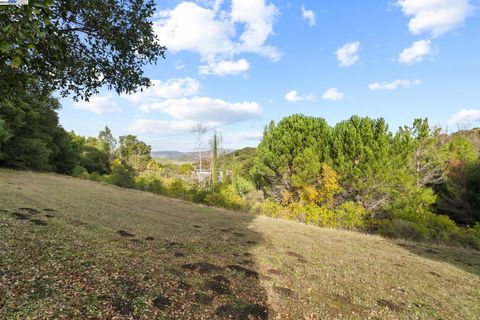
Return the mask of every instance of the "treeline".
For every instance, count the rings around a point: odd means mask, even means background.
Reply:
[[[263,190],[267,200],[253,208],[258,212],[273,216],[281,216],[321,226],[366,230],[386,235],[423,240],[429,239],[437,241],[458,242],[479,247],[480,225],[480,165],[478,153],[472,140],[467,135],[460,133],[450,136],[443,134],[440,129],[430,127],[428,120],[416,119],[412,126],[401,127],[396,133],[392,133],[383,119],[372,119],[355,116],[331,128],[324,119],[293,114],[276,124],[272,122],[265,128],[263,138],[256,152],[255,164],[251,171],[252,178],[258,188]]]
[[[59,126],[57,112],[60,103],[49,95],[36,90],[28,90],[13,99],[0,101],[0,165],[4,167],[55,172],[155,193],[194,202],[285,218],[325,227],[350,229],[383,234],[387,236],[461,244],[480,248],[480,165],[476,131],[461,132],[451,135],[442,134],[439,129],[431,128],[427,120],[415,120],[412,126],[404,126],[393,134],[383,119],[362,118],[355,116],[332,127],[320,118],[297,115],[287,117],[276,124],[272,122],[265,129],[263,138],[258,148],[248,148],[219,156],[217,150],[220,139],[215,133],[211,140],[211,157],[202,168],[210,168],[211,176],[207,183],[198,176],[199,163],[162,164],[151,158],[151,147],[131,135],[115,138],[107,127],[95,137],[82,137]]]

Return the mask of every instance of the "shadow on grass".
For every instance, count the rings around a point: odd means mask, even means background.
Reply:
[[[467,272],[480,276],[480,252],[479,250],[454,247],[449,247],[441,245],[436,245],[431,243],[396,240],[391,240],[397,245],[416,255],[436,261],[448,263]],[[441,276],[432,269],[431,274],[439,277]]]
[[[34,315],[28,313],[26,306],[46,298],[41,295],[29,296],[13,296],[4,302],[0,318],[17,316],[20,305],[20,316],[42,317],[63,312],[68,317],[68,310],[75,310],[77,316],[86,318],[95,315],[105,318],[176,318],[194,319],[198,318],[219,319],[268,319],[271,313],[267,305],[267,293],[260,283],[260,277],[251,253],[253,247],[263,241],[262,235],[248,228],[255,216],[183,204],[176,204],[169,208],[152,208],[152,212],[144,212],[140,215],[123,213],[125,220],[117,224],[103,225],[102,231],[90,229],[89,225],[103,223],[90,220],[88,224],[75,224],[60,212],[55,212],[51,225],[35,223],[39,217],[50,215],[55,211],[38,208],[38,212],[21,208],[5,211],[4,216],[9,216],[12,233],[29,235],[16,237],[14,242],[10,242],[10,253],[21,252],[26,257],[34,257],[35,266],[26,266],[33,260],[18,256],[4,261],[12,261],[12,265],[0,265],[8,273],[0,279],[0,287],[11,287],[19,270],[49,270],[50,265],[65,261],[61,271],[51,275],[48,271],[22,275],[27,278],[55,278],[56,289],[48,298],[63,303],[56,305],[52,304],[46,309],[36,310]],[[27,281],[21,291],[29,292],[37,290]],[[57,227],[64,224],[66,229],[80,231],[81,237]],[[81,292],[82,300],[70,299]],[[86,219],[80,214],[75,217],[80,221]],[[61,246],[62,250],[51,250],[56,245]],[[177,214],[173,212],[180,209],[187,210]],[[0,237],[0,245],[8,238]],[[135,224],[124,223],[133,219]],[[25,261],[16,266],[15,261]],[[23,314],[22,305],[26,308]]]

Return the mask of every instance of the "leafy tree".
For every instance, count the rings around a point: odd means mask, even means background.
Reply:
[[[75,159],[77,164],[84,168],[90,173],[96,172],[100,174],[108,173],[109,169],[109,154],[103,150],[101,143],[98,139],[94,137],[90,137],[86,138],[81,136],[76,135],[74,132],[70,132],[70,137],[73,151],[75,155]]]
[[[136,136],[132,135],[125,136],[120,136],[119,141],[118,154],[121,160],[133,168],[135,171],[140,172],[145,170],[147,166],[151,159],[151,147],[142,141],[138,140]]]
[[[431,129],[429,125],[428,119],[415,119],[412,127],[401,127],[395,137],[395,141],[396,153],[405,157],[405,164],[410,172],[415,178],[415,183],[418,188],[438,185],[444,182],[446,178],[447,159],[447,153],[442,150],[440,140],[440,130],[437,128]]]
[[[445,182],[437,187],[436,190],[439,195],[437,203],[437,207],[439,211],[446,214],[455,221],[462,224],[473,224],[480,221],[479,211],[480,209],[478,199],[478,168],[477,153],[473,144],[464,134],[456,134],[447,145],[449,158],[448,163],[447,177]]]
[[[5,122],[1,117],[0,120],[0,160],[2,157],[1,151],[2,143],[4,143],[10,138],[10,134],[7,129],[6,126]]]
[[[56,112],[60,106],[58,100],[45,93],[37,86],[31,84],[25,87],[25,91],[9,99],[0,99],[1,135],[0,152],[3,156],[0,160],[0,165],[14,168],[40,170],[51,170],[63,173],[70,173],[74,166],[74,162],[66,161],[71,155],[71,144],[67,134],[58,124],[58,117]],[[0,93],[5,94],[5,88],[1,88]]]
[[[107,125],[104,130],[100,131],[98,138],[99,143],[102,150],[109,155],[109,161],[112,161],[115,156],[115,151],[117,144],[117,142]]]
[[[110,177],[109,175],[110,182],[121,187],[129,188],[134,186],[134,170],[126,164],[119,159],[115,159],[110,163],[111,170]]]
[[[2,73],[21,73],[39,80],[47,90],[59,90],[64,96],[72,92],[76,98],[86,98],[98,92],[98,88],[105,86],[120,93],[129,93],[140,87],[150,85],[149,79],[144,76],[143,66],[148,63],[155,63],[159,57],[163,57],[166,49],[159,44],[153,30],[151,18],[155,11],[155,2],[151,0],[135,0],[131,1],[113,0],[83,0],[73,1],[31,0],[27,6],[2,6],[0,12],[0,66]],[[22,81],[13,75],[14,82],[12,88]]]
[[[181,175],[188,176],[193,170],[193,165],[190,163],[182,163],[181,165],[180,163],[179,170]]]

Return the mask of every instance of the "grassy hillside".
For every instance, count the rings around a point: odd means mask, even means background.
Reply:
[[[194,205],[154,195],[56,175],[0,170],[0,319],[32,318],[203,319],[219,318],[248,319],[366,319],[407,319],[411,318],[480,319],[480,252],[476,251],[387,240],[379,237],[349,232],[329,230],[285,221]]]

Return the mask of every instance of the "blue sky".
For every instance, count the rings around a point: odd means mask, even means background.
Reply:
[[[60,122],[65,128],[83,135],[95,135],[107,124],[115,135],[134,134],[152,146],[152,150],[194,150],[194,140],[190,129],[198,123],[222,132],[224,147],[231,148],[257,145],[265,123],[296,113],[322,117],[332,125],[355,114],[365,116],[385,118],[393,131],[400,125],[409,124],[417,117],[428,117],[432,123],[453,130],[460,126],[477,126],[480,119],[480,25],[478,0],[421,0],[365,1],[351,0],[335,1],[227,0],[200,0],[196,1],[158,1],[154,26],[161,43],[169,48],[166,59],[153,66],[147,66],[144,71],[154,82],[154,88],[128,97],[105,91],[88,102],[75,103],[70,99],[62,99],[63,108],[60,112]]]

